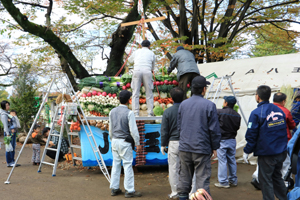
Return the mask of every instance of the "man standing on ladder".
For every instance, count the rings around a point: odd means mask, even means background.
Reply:
[[[191,82],[195,77],[200,75],[200,74],[194,55],[189,51],[184,49],[184,47],[180,46],[176,48],[176,52],[173,56],[172,60],[170,61],[170,65],[168,69],[168,74],[170,74],[175,68],[176,66],[177,70],[177,78],[179,82],[178,86],[184,90],[184,99],[187,99],[186,94],[188,89],[187,84]]]
[[[152,94],[153,86],[152,71],[154,70],[155,62],[155,57],[154,53],[150,50],[150,43],[148,40],[144,40],[141,44],[142,48],[134,52],[130,57],[128,61],[129,62],[134,64],[133,74],[132,78],[131,87],[133,92],[132,99],[132,109],[134,112],[135,116],[139,116],[139,97],[141,84],[143,83],[146,91],[146,96],[147,110],[148,116],[153,116],[153,92]]]

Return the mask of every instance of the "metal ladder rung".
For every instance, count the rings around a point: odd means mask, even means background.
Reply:
[[[40,163],[45,164],[53,166],[56,164],[52,163],[51,163],[43,161],[43,162]]]
[[[52,133],[48,135],[53,136],[60,137],[60,135],[56,134],[52,134]]]
[[[79,136],[79,132],[68,132],[68,135]]]
[[[80,157],[73,157],[74,160],[77,160],[82,161],[82,158]]]
[[[72,145],[74,144],[71,145],[69,146],[73,148],[77,148],[81,149],[81,146],[77,145]]]
[[[49,147],[45,148],[48,150],[57,151],[57,149]]]

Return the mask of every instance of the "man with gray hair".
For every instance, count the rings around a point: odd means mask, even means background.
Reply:
[[[154,53],[150,50],[150,43],[147,39],[142,42],[142,48],[134,52],[130,57],[128,61],[129,62],[134,64],[131,86],[133,94],[132,95],[132,109],[134,112],[135,116],[139,116],[139,96],[142,82],[144,86],[146,91],[146,99],[148,116],[153,116],[153,92],[152,94],[153,86],[152,71],[154,70],[155,62],[155,57]]]

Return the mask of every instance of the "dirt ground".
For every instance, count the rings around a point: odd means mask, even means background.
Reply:
[[[52,167],[44,165],[41,173],[37,173],[38,166],[32,166],[31,159],[32,152],[31,145],[26,145],[18,163],[23,165],[15,169],[10,180],[11,184],[4,184],[12,168],[7,167],[5,161],[5,150],[3,144],[0,152],[0,185],[2,181],[0,189],[0,199],[5,200],[20,199],[24,200],[41,199],[45,200],[64,199],[124,199],[123,195],[112,197],[110,195],[109,183],[99,170],[95,168],[89,169],[81,167],[76,167],[65,162],[60,163],[60,167],[57,170],[56,177],[52,177]],[[256,167],[243,164],[238,164],[238,170],[237,175],[239,180],[238,187],[226,189],[220,189],[213,186],[214,183],[217,182],[217,163],[212,164],[211,191],[213,200],[230,200],[234,199],[249,200],[253,200],[262,199],[261,192],[255,189],[250,183],[252,174]],[[164,200],[169,198],[167,196],[170,192],[170,187],[168,181],[168,170],[166,166],[161,166],[157,167],[138,167],[139,173],[135,173],[135,178],[136,190],[142,192],[143,196],[138,199],[151,199]],[[22,146],[18,145],[16,149],[16,158]],[[123,181],[123,177],[122,175],[120,187],[124,192]],[[3,135],[0,140],[3,143]]]

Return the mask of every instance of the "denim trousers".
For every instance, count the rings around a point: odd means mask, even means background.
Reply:
[[[234,139],[227,139],[225,140],[221,140],[220,144],[220,148],[217,150],[218,164],[218,180],[221,185],[228,185],[230,181],[230,183],[237,184],[238,180],[236,174],[237,170],[237,166],[235,158],[236,150],[236,140]],[[227,175],[227,171],[229,172],[229,176]]]
[[[6,152],[6,162],[8,166],[12,164],[14,164],[15,160],[14,158],[15,154],[16,140],[16,133],[11,134],[12,138],[11,136],[12,141],[11,139],[11,144],[13,148],[13,151],[9,152]]]
[[[133,158],[133,152],[132,148],[131,143],[125,142],[125,140],[123,139],[112,139],[112,145],[113,163],[112,167],[111,178],[110,189],[119,189],[120,182],[121,168],[121,162],[123,162],[124,174],[125,174],[124,179],[124,189],[130,193],[135,192],[134,185],[134,175],[132,166]]]
[[[287,189],[282,178],[281,170],[282,168],[283,163],[286,158],[287,153],[286,151],[280,154],[267,156],[258,156],[258,166],[259,164],[258,176],[263,196],[263,200],[275,200],[274,194],[279,200],[287,200]]]

